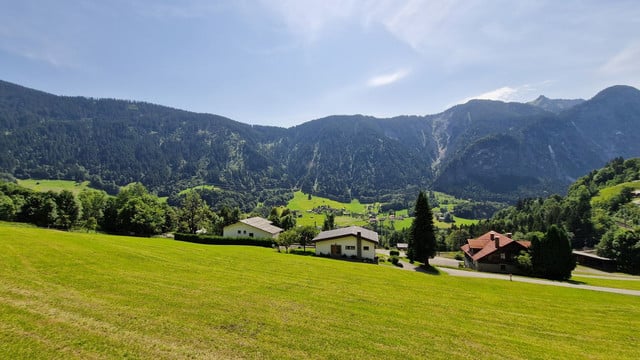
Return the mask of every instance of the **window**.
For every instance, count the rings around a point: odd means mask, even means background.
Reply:
[[[240,234],[241,234],[241,230],[238,230],[237,233]]]
[[[355,246],[346,245],[345,248],[347,250],[355,250]]]
[[[365,246],[364,245],[363,250],[368,251],[369,250],[369,246]]]
[[[502,271],[506,271],[506,265],[502,264],[500,266],[500,270]]]
[[[249,237],[253,237],[255,235],[253,233],[249,233]]]
[[[243,234],[246,234],[246,230],[243,230]]]
[[[506,254],[505,253],[501,253],[500,255],[500,259],[503,260],[507,259],[506,258]]]

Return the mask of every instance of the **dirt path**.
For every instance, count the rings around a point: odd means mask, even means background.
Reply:
[[[443,267],[437,269],[452,276],[495,279],[510,281],[514,281],[545,285],[565,287],[604,292],[636,296],[640,296],[640,291],[638,290],[621,289],[596,286],[575,284],[564,282],[519,276],[471,271],[461,270]],[[424,269],[404,261],[399,262],[404,266],[401,269],[409,271],[414,271],[428,273]],[[431,265],[437,265],[435,262],[431,261]],[[444,259],[448,261],[452,259]]]

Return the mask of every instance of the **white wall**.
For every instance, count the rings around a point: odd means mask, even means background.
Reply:
[[[232,238],[243,237],[251,237],[250,234],[253,234],[253,238],[273,238],[277,237],[277,234],[272,234],[240,222],[224,227],[223,232],[223,236]]]
[[[357,237],[352,235],[341,238],[329,239],[315,242],[316,250],[317,255],[331,255],[331,245],[336,244],[342,245],[341,253],[347,257],[351,257],[353,255],[357,255]],[[361,256],[364,258],[373,260],[375,257],[375,243],[374,243],[363,238],[361,242],[362,249]],[[354,246],[354,250],[347,250],[345,246]],[[368,246],[368,251],[363,249]]]

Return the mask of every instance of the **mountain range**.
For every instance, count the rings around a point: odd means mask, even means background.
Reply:
[[[589,100],[554,100],[542,96],[529,103],[472,100],[435,115],[377,118],[360,115],[337,115],[311,121],[289,128],[249,125],[216,115],[200,114],[142,102],[58,96],[0,81],[0,171],[7,177],[91,180],[94,185],[108,190],[138,180],[160,195],[169,195],[188,187],[209,184],[233,191],[250,192],[266,189],[300,188],[307,192],[342,200],[375,200],[384,194],[411,192],[415,197],[415,190],[429,188],[476,200],[514,201],[518,198],[565,192],[571,182],[616,157],[640,157],[640,91],[630,86],[614,86],[603,90]]]

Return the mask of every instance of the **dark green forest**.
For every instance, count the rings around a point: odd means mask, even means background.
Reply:
[[[356,198],[363,202],[389,202],[382,197],[413,198],[420,189],[433,189],[473,200],[515,203],[518,199],[556,193],[563,195],[572,181],[618,156],[631,157],[640,155],[640,134],[636,131],[640,114],[640,91],[632,87],[618,86],[607,88],[588,101],[557,104],[550,100],[525,104],[478,100],[455,106],[439,114],[420,116],[401,116],[385,119],[359,115],[330,117],[310,121],[288,129],[244,124],[218,115],[200,114],[142,102],[57,96],[0,81],[0,178],[90,180],[92,186],[115,196],[119,187],[137,181],[157,195],[174,197],[182,190],[202,185],[213,185],[242,200],[250,209],[262,195],[243,198],[266,191],[289,191],[293,189],[346,202]]]

